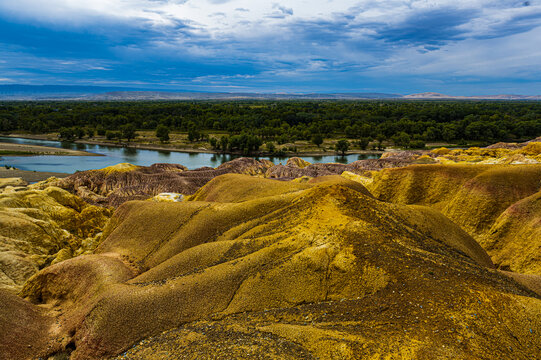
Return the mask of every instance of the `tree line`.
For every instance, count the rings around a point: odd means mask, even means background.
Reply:
[[[0,102],[0,133],[19,132],[39,133],[58,132],[65,139],[81,138],[98,134],[109,139],[132,139],[136,130],[153,130],[162,141],[168,141],[170,131],[187,132],[190,141],[208,140],[214,148],[230,151],[247,151],[267,143],[287,144],[299,140],[311,141],[318,146],[327,138],[352,139],[362,148],[370,143],[375,145],[390,142],[405,148],[422,148],[426,142],[458,142],[473,141],[486,142],[527,140],[541,135],[541,102],[479,101],[245,101],[113,102],[59,102]],[[225,138],[208,139],[208,132],[224,133]]]

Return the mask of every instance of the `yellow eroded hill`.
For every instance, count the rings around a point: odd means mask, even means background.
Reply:
[[[46,268],[27,282],[21,295],[37,304],[47,303],[58,315],[59,333],[73,359],[102,358],[118,354],[122,358],[232,358],[261,357],[342,359],[379,358],[428,359],[530,358],[541,351],[541,301],[538,296],[492,268],[492,263],[481,247],[466,233],[435,210],[419,206],[396,205],[376,200],[360,184],[337,177],[318,179],[306,184],[282,183],[242,176],[223,176],[210,181],[195,197],[200,200],[179,203],[127,202],[117,209],[105,233],[105,238],[94,255],[75,258]],[[246,185],[246,194],[238,189]]]
[[[541,188],[541,165],[428,165],[383,170],[376,174],[373,182],[369,184],[370,190],[379,199],[401,204],[420,204],[430,206],[439,210],[473,236],[489,253],[500,266],[513,271],[536,273],[540,274],[539,249],[541,249],[541,238],[539,234],[539,226],[541,219],[536,199]]]
[[[492,255],[493,259],[505,269],[511,269],[519,273],[541,274],[541,191],[540,191],[515,203],[506,209],[496,220],[488,232],[484,237],[484,246]]]
[[[15,359],[26,359],[35,358],[39,351],[46,348],[49,337],[49,332],[52,327],[54,319],[46,315],[44,310],[38,307],[34,306],[13,294],[3,289],[0,289],[0,359],[4,360]]]
[[[311,186],[304,184],[295,182],[283,181],[279,181],[254,177],[249,177],[238,174],[227,174],[214,178],[209,182],[209,186],[205,186],[198,190],[189,200],[193,201],[224,202],[241,202],[254,199],[297,191],[306,189]]]
[[[53,187],[49,187],[44,190],[29,190],[0,194],[0,287],[9,290],[16,292],[21,289],[25,281],[42,267],[94,249],[98,244],[101,237],[101,232],[109,218],[111,212],[109,210],[89,205],[75,196],[64,190]]]
[[[120,164],[113,165],[102,169],[96,170],[94,171],[104,172],[102,173],[109,174],[119,172],[127,172],[134,171],[140,168],[141,167],[128,163],[118,163]]]

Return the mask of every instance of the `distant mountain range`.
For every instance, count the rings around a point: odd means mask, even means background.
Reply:
[[[452,96],[439,93],[431,92],[426,92],[424,93],[406,95],[401,98],[406,99],[446,99],[469,100],[541,100],[541,95],[519,95],[509,94],[491,95],[469,96]]]
[[[236,100],[251,99],[255,100],[310,99],[400,99],[403,95],[378,93],[345,93],[323,94],[314,93],[308,94],[289,94],[267,93],[224,93],[202,92],[167,92],[145,91],[117,91],[98,94],[87,97],[90,100],[214,100]]]
[[[0,100],[75,100],[108,101],[165,100],[285,100],[311,100],[326,100],[385,99],[426,100],[446,99],[453,100],[541,100],[541,95],[505,95],[467,96],[451,96],[433,92],[405,95],[381,93],[311,93],[303,94],[281,93],[252,93],[248,92],[240,93],[216,92],[172,91],[158,91],[151,89],[125,88],[119,87],[81,86],[46,85],[0,85]]]

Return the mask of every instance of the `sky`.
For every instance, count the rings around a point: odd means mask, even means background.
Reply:
[[[61,85],[88,85],[201,91],[299,93],[322,92],[377,92],[407,94],[431,91],[454,95],[519,94],[541,95],[541,0],[518,1],[478,0],[405,1],[393,0],[270,0],[0,0],[0,84]]]

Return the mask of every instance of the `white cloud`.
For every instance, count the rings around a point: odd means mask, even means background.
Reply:
[[[343,71],[356,75],[377,76],[401,74],[438,77],[438,74],[460,77],[482,76],[486,77],[509,76],[524,78],[541,75],[537,69],[541,58],[541,29],[541,0],[530,0],[527,7],[522,0],[414,0],[278,0],[272,1],[234,0],[69,0],[0,0],[0,16],[15,21],[63,29],[83,27],[88,32],[105,32],[103,23],[112,28],[119,24],[141,30],[133,35],[135,40],[110,44],[109,51],[120,60],[165,58],[234,64],[244,61],[255,65],[262,77],[282,76],[290,78]],[[81,62],[71,59],[40,60],[39,64],[47,71],[66,71],[111,70],[111,62],[95,60]],[[244,75],[211,75],[199,74],[192,77],[197,82],[245,80]],[[30,67],[31,58],[19,67]]]
[[[143,20],[156,25],[172,25],[175,20],[197,24],[212,33],[241,35],[247,28],[247,23],[253,26],[282,26],[282,21],[311,20],[332,20],[341,14],[349,16],[352,24],[365,24],[369,28],[371,23],[396,24],[420,12],[450,9],[466,10],[480,13],[477,17],[462,26],[463,30],[468,32],[473,36],[480,34],[493,32],[495,27],[501,26],[521,16],[524,22],[536,22],[539,18],[523,19],[535,13],[541,13],[541,0],[531,0],[529,6],[523,6],[524,1],[506,0],[495,1],[485,0],[439,0],[435,1],[423,0],[392,0],[375,2],[371,0],[284,0],[278,3],[274,2],[246,0],[114,0],[50,0],[46,2],[39,0],[0,0],[0,10],[4,16],[9,16],[20,19],[32,19],[37,21],[56,25],[85,26],[104,19],[123,21],[130,19]],[[222,13],[225,20],[217,23],[209,14]]]
[[[500,77],[517,78],[541,78],[541,69],[538,64],[541,58],[541,26],[527,32],[500,38],[488,39],[469,39],[464,41],[452,43],[433,51],[425,52],[420,52],[419,47],[406,49],[396,53],[387,59],[380,65],[371,68],[371,74],[376,77],[384,74],[397,74],[404,73],[404,69],[408,69],[408,74],[413,75],[451,77],[475,77],[496,78]]]

